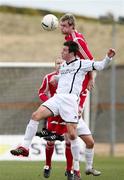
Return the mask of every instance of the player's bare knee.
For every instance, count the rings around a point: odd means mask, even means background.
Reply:
[[[37,112],[33,112],[31,118],[36,121],[39,121],[41,118],[40,114]]]
[[[89,140],[91,141],[87,141],[86,144],[86,148],[92,149],[94,146],[94,140]]]
[[[77,136],[76,137],[75,133],[69,133],[69,139],[71,140],[75,140]]]

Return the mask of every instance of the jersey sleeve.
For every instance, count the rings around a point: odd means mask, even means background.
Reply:
[[[84,60],[86,61],[81,61],[82,65],[81,64],[81,69],[85,72],[93,71],[93,69],[94,61],[88,60]]]
[[[78,56],[83,57],[83,59],[88,59],[93,60],[93,57],[90,51],[86,42],[83,38],[78,37],[73,40],[78,44],[79,48],[79,51],[80,55]]]
[[[101,61],[95,61],[93,64],[93,70],[101,71],[102,70],[107,67],[110,62],[111,62],[112,58],[110,58],[107,56]]]
[[[83,71],[87,72],[95,70],[100,71],[107,67],[110,62],[111,62],[112,58],[109,58],[107,55],[103,60],[99,61],[91,61],[89,60],[81,61],[82,64],[81,67],[83,70]]]
[[[45,78],[44,78],[40,88],[39,87],[38,93],[41,100],[42,101],[44,102],[49,99],[48,94],[49,87],[48,86],[48,79],[46,75]]]

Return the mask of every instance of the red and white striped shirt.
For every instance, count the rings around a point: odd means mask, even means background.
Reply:
[[[72,34],[70,34],[67,36],[65,36],[65,40],[67,41],[71,41],[71,40],[76,42],[78,44],[79,48],[79,52],[77,54],[80,58],[81,59],[91,59],[92,61],[93,57],[88,47],[87,43],[84,38],[83,35],[75,30],[75,31],[72,32]]]
[[[41,100],[42,101],[44,102],[54,95],[56,93],[57,85],[58,84],[55,85],[51,84],[50,81],[52,76],[57,75],[57,72],[53,72],[51,73],[46,75],[44,78],[38,93]]]

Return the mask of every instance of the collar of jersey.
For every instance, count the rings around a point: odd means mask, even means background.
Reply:
[[[69,62],[66,62],[67,66],[68,65],[78,60],[79,59],[75,59]]]

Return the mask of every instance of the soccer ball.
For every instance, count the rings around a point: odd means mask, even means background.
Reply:
[[[41,25],[44,30],[51,31],[55,30],[58,26],[59,22],[57,17],[55,15],[51,14],[46,14],[48,15],[45,15],[41,21]]]

